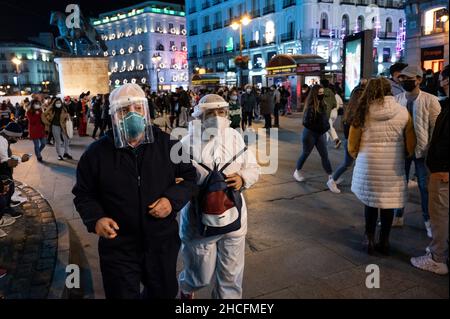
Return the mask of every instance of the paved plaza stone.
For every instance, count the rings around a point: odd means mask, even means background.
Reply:
[[[3,229],[8,233],[7,237],[0,239],[0,265],[8,270],[8,275],[4,279],[0,280],[0,297],[7,299],[42,299],[47,298],[51,284],[57,256],[57,228],[55,218],[52,209],[47,201],[43,198],[41,194],[31,187],[16,181],[16,187],[20,192],[22,196],[29,200],[15,208],[18,211],[22,212],[23,216],[17,220],[14,224]]]
[[[245,193],[249,209],[246,260],[243,288],[245,298],[449,298],[448,276],[440,276],[414,269],[409,263],[409,257],[423,254],[428,242],[420,211],[420,201],[416,183],[410,183],[410,196],[405,215],[406,227],[392,230],[391,240],[392,252],[391,257],[368,256],[362,247],[364,224],[363,206],[350,191],[351,170],[344,175],[345,181],[341,187],[342,194],[330,193],[325,184],[327,177],[321,166],[319,155],[314,150],[304,167],[307,182],[303,183],[294,182],[292,175],[301,147],[301,114],[295,114],[288,117],[281,117],[281,129],[279,133],[279,149],[278,170],[276,174],[262,176],[256,185]],[[45,199],[26,186],[23,190],[31,200],[30,204],[22,205],[26,215],[8,230],[12,233],[1,241],[0,265],[10,268],[10,275],[0,281],[0,291],[8,298],[22,298],[45,297],[55,260],[56,230],[54,216],[67,222],[70,235],[70,262],[80,265],[82,280],[82,288],[68,292],[70,298],[104,298],[97,249],[97,237],[87,232],[74,208],[71,190],[74,184],[77,161],[86,147],[94,139],[75,137],[72,143],[72,154],[75,160],[58,162],[54,147],[47,147],[43,153],[45,164],[39,164],[34,157],[29,163],[22,164],[15,170],[14,178],[39,191]],[[366,267],[371,263],[380,267],[381,288],[377,289],[366,289]],[[337,150],[329,143],[330,159],[334,170],[343,159],[343,148]],[[29,152],[33,149],[31,141],[21,141],[12,148],[19,152]],[[211,288],[205,288],[196,295],[200,298],[210,298]],[[180,259],[177,269],[182,270],[182,263]],[[255,127],[262,127],[262,123],[257,123]]]

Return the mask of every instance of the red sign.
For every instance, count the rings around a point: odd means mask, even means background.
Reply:
[[[296,70],[297,74],[302,73],[313,73],[320,72],[322,69],[320,64],[298,64]]]

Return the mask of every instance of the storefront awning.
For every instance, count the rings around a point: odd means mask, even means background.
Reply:
[[[220,77],[214,74],[194,74],[192,78],[192,85],[211,85],[220,84]]]
[[[328,61],[317,55],[293,55],[281,54],[275,56],[271,59],[266,67],[267,73],[267,77],[287,76],[294,75],[319,75],[324,69]]]

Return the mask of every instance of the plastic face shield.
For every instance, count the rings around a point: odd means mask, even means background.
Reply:
[[[130,98],[122,102],[116,103],[111,107],[110,111],[113,127],[115,146],[118,148],[124,148],[130,146],[151,143],[155,140],[154,139],[148,105],[147,99],[137,98]]]

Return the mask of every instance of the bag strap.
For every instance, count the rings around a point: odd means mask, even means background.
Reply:
[[[212,171],[209,167],[204,164],[200,162],[196,162],[196,163],[209,172],[213,172]],[[192,153],[188,154],[190,155],[190,160],[193,161],[194,161],[193,155]]]
[[[243,149],[238,153],[229,161],[221,168],[219,172],[222,172],[230,165],[239,157],[244,153],[246,152],[248,148],[247,147],[243,147],[245,148]]]

